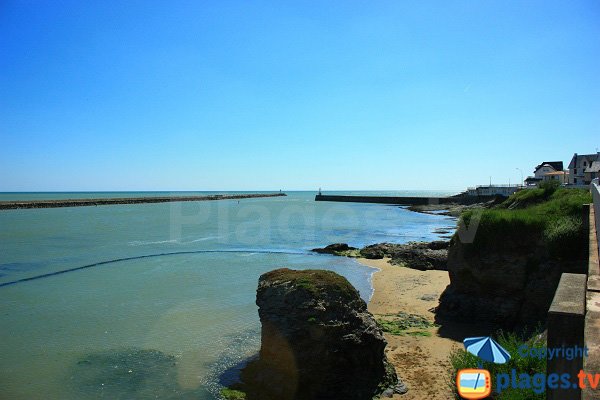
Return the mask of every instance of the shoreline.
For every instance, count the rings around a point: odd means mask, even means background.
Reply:
[[[430,336],[394,335],[384,332],[388,344],[386,350],[387,358],[395,367],[399,376],[410,390],[404,395],[394,395],[393,399],[420,400],[425,398],[433,400],[445,400],[453,397],[450,379],[448,355],[455,349],[462,348],[461,339],[452,338],[442,334],[441,327],[435,326],[426,329]],[[389,258],[376,260],[361,258],[356,258],[359,263],[376,269],[371,276],[373,292],[368,304],[368,309],[377,319],[384,315],[403,313],[421,315],[433,324],[435,315],[430,310],[438,305],[438,298],[449,283],[448,271],[431,270],[422,271],[390,264]]]
[[[0,210],[17,209],[57,208],[64,207],[74,207],[123,204],[136,204],[197,201],[209,201],[233,199],[263,198],[274,197],[287,196],[285,193],[279,192],[277,193],[263,193],[228,195],[219,194],[202,196],[186,196],[168,197],[170,196],[115,198],[77,199],[36,200],[16,201],[0,201]]]

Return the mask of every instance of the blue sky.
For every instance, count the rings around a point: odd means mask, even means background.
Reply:
[[[206,190],[381,189],[462,189],[469,185],[520,180],[519,167],[527,176],[539,161],[569,160],[574,152],[593,153],[600,144],[600,4],[596,1],[278,1],[3,1],[0,5],[0,191],[93,190]]]

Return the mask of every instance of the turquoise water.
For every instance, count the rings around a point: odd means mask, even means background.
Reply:
[[[350,259],[312,254],[308,249],[336,242],[346,242],[357,247],[383,241],[402,243],[413,240],[432,240],[439,237],[432,230],[454,226],[455,221],[446,217],[413,213],[396,206],[363,204],[314,202],[314,192],[292,192],[286,197],[189,203],[172,203],[0,211],[0,286],[0,315],[0,399],[171,398],[215,399],[224,380],[222,373],[258,351],[260,326],[254,301],[259,274],[279,267],[329,269],[345,275],[367,301],[371,295],[370,278],[373,270]],[[0,194],[0,201],[12,199],[134,196],[166,193],[137,193]],[[41,276],[83,266],[88,268],[37,279]],[[11,284],[27,277],[34,280]]]

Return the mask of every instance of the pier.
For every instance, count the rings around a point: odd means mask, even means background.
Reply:
[[[70,199],[39,200],[17,201],[0,201],[0,210],[19,209],[48,208],[71,207],[129,204],[159,203],[174,202],[209,201],[233,199],[263,198],[270,197],[288,196],[285,193],[279,192],[278,193],[234,194],[221,194],[201,196],[176,196],[172,197],[168,196],[122,198]]]
[[[358,196],[336,195],[329,195],[317,194],[314,201],[352,202],[361,203],[372,203],[398,205],[418,205],[441,204],[461,204],[466,205],[490,201],[495,199],[497,196],[475,196],[461,195],[445,197],[403,197],[381,196]]]

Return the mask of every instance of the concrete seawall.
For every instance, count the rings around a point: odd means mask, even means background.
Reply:
[[[127,198],[112,198],[90,199],[72,199],[50,200],[14,201],[4,201],[0,202],[0,210],[19,209],[46,208],[93,206],[106,205],[129,204],[157,203],[174,202],[207,201],[233,199],[239,199],[258,198],[288,196],[284,193],[273,193],[271,194],[250,194],[228,195],[187,196],[169,197],[149,197]]]
[[[322,195],[317,194],[314,201],[352,202],[363,203],[394,204],[392,205],[417,205],[440,204],[449,204],[454,203],[466,205],[489,201],[495,199],[495,196],[461,196],[439,197],[402,197],[380,196],[357,196],[335,195]]]

